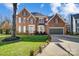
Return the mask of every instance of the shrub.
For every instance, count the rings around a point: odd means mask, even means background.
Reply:
[[[46,40],[46,43],[49,43],[49,40]]]
[[[34,56],[34,51],[32,50],[30,50],[30,56]]]
[[[10,29],[7,29],[6,32],[6,34],[10,34]]]
[[[39,47],[39,53],[43,52],[42,51],[42,47],[40,45]]]
[[[48,36],[48,40],[51,41],[51,38],[49,34]]]

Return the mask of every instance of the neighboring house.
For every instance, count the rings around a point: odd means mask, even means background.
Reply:
[[[7,34],[10,33],[11,26],[9,21],[7,20],[3,21],[1,24],[1,28],[0,28],[3,34]]]
[[[53,16],[52,17],[47,23],[47,28],[48,34],[66,34],[67,30],[67,28],[66,24],[64,20],[59,14],[56,14]]]
[[[16,22],[16,33],[20,34],[24,33],[22,34],[32,34],[39,33],[50,34],[48,33],[53,34],[66,34],[67,28],[66,27],[66,23],[65,23],[63,18],[58,14],[57,14],[53,16],[49,19],[47,16],[43,15],[40,13],[34,12],[32,13],[28,11],[28,10],[24,8],[21,12],[16,15],[16,19],[17,17]]]
[[[71,15],[71,32],[74,34],[79,34],[79,14],[75,14]]]

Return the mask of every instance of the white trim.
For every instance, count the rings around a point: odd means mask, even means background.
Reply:
[[[76,21],[74,17],[73,18],[73,32],[75,35],[76,31],[76,22],[74,21]]]
[[[66,22],[65,22],[63,17],[60,17],[60,15],[57,13],[54,16],[52,16],[52,18],[50,18],[50,20],[46,23],[46,26],[57,15],[59,16],[59,18],[61,18],[61,20],[66,24]],[[63,20],[62,19],[63,19]]]
[[[64,27],[49,27],[48,34],[50,34],[49,31],[51,29],[63,29],[63,35],[65,32],[64,31]]]

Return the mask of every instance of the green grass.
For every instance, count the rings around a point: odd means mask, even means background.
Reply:
[[[30,52],[30,50],[32,50],[36,51],[39,47],[40,46],[46,44],[46,42],[45,41],[49,38],[45,35],[17,35],[21,37],[21,41],[13,43],[7,44],[2,45],[1,43],[0,48],[0,56],[29,56]],[[10,36],[11,35],[3,35],[1,36],[0,34],[0,39],[3,38]]]

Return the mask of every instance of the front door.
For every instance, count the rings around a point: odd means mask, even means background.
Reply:
[[[29,34],[30,33],[34,33],[35,29],[35,26],[29,26],[28,29]]]

